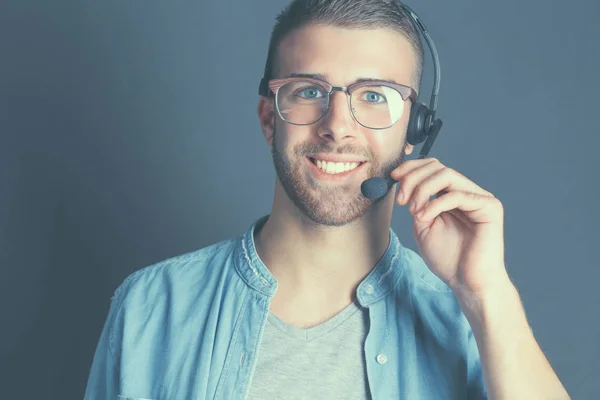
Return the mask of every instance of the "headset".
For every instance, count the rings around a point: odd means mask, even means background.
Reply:
[[[440,82],[440,65],[437,51],[433,42],[425,26],[415,12],[403,3],[398,1],[399,5],[405,10],[425,39],[432,55],[434,71],[434,83],[429,107],[418,100],[412,105],[409,120],[407,127],[406,140],[409,144],[414,145],[425,142],[421,149],[418,159],[421,159],[427,156],[443,124],[440,119],[435,119]],[[268,84],[266,75],[267,67],[265,67],[265,75],[261,80],[259,87],[259,95],[266,96],[268,92]]]
[[[413,20],[428,44],[432,55],[434,70],[434,82],[429,108],[423,102],[415,102],[412,106],[409,120],[407,128],[406,141],[413,146],[427,140],[422,148],[418,158],[421,159],[427,156],[443,124],[442,120],[435,118],[441,75],[438,54],[434,44],[425,26],[416,13],[403,3],[399,5],[405,9]]]

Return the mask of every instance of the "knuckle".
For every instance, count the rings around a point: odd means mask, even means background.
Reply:
[[[496,207],[502,210],[504,209],[503,204],[499,199],[495,197],[491,197],[491,201],[493,202]]]
[[[453,169],[448,167],[444,167],[439,173],[444,176],[453,177],[456,175],[457,171]]]

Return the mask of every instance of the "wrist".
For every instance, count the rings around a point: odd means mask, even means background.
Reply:
[[[461,307],[465,315],[470,319],[474,317],[481,321],[487,316],[499,313],[503,310],[520,303],[518,291],[508,276],[505,274],[493,280],[493,284],[477,287],[472,287],[462,284],[453,285],[451,288]]]

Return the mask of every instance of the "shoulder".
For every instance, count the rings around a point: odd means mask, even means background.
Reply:
[[[148,346],[167,332],[173,329],[169,324],[179,325],[190,314],[201,315],[204,307],[196,300],[202,296],[207,297],[211,287],[211,280],[219,279],[227,269],[228,262],[235,246],[235,239],[229,239],[194,251],[169,258],[131,273],[117,288],[112,299],[106,325],[109,350],[119,365],[123,348],[135,348]]]
[[[228,259],[233,253],[237,238],[231,238],[194,251],[172,257],[142,268],[128,275],[117,288],[112,299],[118,308],[125,306],[130,307],[141,307],[152,301],[170,294],[186,292],[186,289],[191,289],[212,276],[221,272]]]
[[[405,248],[403,257],[405,271],[399,289],[400,300],[408,306],[415,320],[422,324],[429,331],[435,334],[439,340],[455,343],[457,333],[465,338],[470,334],[470,327],[452,290],[438,277],[431,271],[420,255],[410,249]]]
[[[433,295],[437,294],[444,296],[452,293],[450,288],[438,277],[431,271],[421,256],[411,249],[406,247],[404,247],[402,251],[403,264],[406,270],[405,273],[405,279],[413,288]]]

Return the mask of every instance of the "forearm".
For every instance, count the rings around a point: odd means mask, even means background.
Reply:
[[[532,400],[571,399],[537,343],[531,331],[517,290],[507,277],[506,283],[496,288],[493,293],[477,296],[467,291],[455,291],[456,296],[472,328],[479,350],[485,383],[489,399],[497,400],[502,399],[518,400],[523,399]]]

